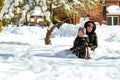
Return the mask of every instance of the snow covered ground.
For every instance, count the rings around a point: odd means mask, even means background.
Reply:
[[[9,26],[4,28],[2,33],[0,33],[0,80],[120,80],[120,51],[120,36],[119,38],[120,32],[120,26],[97,26],[96,32],[98,36],[98,47],[93,54],[90,55],[94,58],[91,60],[85,60],[77,58],[77,57],[66,50],[72,47],[74,39],[75,39],[78,27],[82,25],[74,25],[64,24],[60,29],[56,29],[53,33],[51,37],[51,39],[52,45],[44,45],[44,39],[46,31],[46,28],[28,26],[20,27],[13,27]]]

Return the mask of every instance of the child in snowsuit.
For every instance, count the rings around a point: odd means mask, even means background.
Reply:
[[[95,33],[96,27],[95,23],[91,21],[87,21],[84,26],[86,29],[86,33],[89,39],[89,41],[88,45],[93,52],[96,48],[97,48],[98,44],[97,34]]]
[[[88,50],[88,41],[89,43],[88,38],[86,34],[86,29],[84,27],[80,27],[78,30],[77,36],[74,41],[73,47],[69,49],[75,54],[77,54],[75,55],[79,57],[77,58],[90,59],[89,53]]]

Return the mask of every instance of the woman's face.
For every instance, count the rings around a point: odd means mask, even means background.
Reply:
[[[92,32],[93,28],[93,26],[89,25],[88,27],[87,25],[87,30],[88,32]]]
[[[78,31],[78,35],[79,37],[83,37],[84,33],[82,31]]]

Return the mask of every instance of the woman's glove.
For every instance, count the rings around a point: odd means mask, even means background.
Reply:
[[[94,51],[96,47],[94,46],[92,46],[90,47],[92,51]]]

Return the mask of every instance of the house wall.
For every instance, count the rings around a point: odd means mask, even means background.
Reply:
[[[102,17],[102,0],[100,2],[95,9],[93,9],[89,11],[90,13],[89,13],[90,14],[90,18],[92,21],[99,22],[101,25],[103,23],[107,24],[107,22],[103,22],[103,17]],[[111,5],[117,5],[120,6],[120,1],[119,0],[106,0],[106,8],[108,8],[109,6],[111,6]],[[96,15],[93,15],[93,14],[96,14]],[[119,16],[119,19],[120,19],[120,16]],[[111,16],[112,16],[112,15]],[[107,16],[106,16],[107,17]],[[119,20],[120,21],[120,20]],[[119,23],[120,23],[120,22]]]

